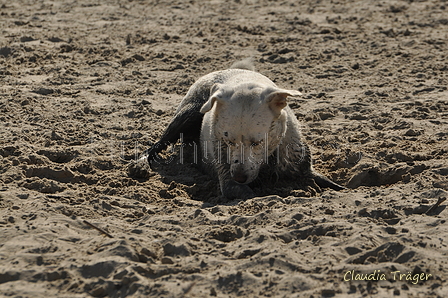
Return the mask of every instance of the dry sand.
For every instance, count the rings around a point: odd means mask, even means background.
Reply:
[[[0,297],[371,297],[448,297],[448,234],[446,201],[426,215],[429,208],[448,195],[448,2],[432,0],[400,1],[258,1],[252,0],[229,1],[24,1],[1,1],[0,10]],[[313,153],[316,169],[350,189],[339,192],[328,190],[319,193],[287,187],[255,190],[260,197],[245,201],[226,201],[218,195],[217,183],[201,173],[194,164],[177,165],[178,153],[164,155],[175,160],[167,166],[159,166],[148,180],[136,180],[127,175],[127,163],[158,139],[190,85],[204,74],[230,66],[235,60],[253,56],[258,70],[285,88],[302,90],[304,96],[290,101]],[[377,280],[351,281],[362,272]],[[87,222],[106,231],[109,235],[91,227]]]

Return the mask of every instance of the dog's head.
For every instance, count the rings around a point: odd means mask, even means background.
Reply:
[[[230,164],[230,172],[233,179],[238,183],[245,184],[252,182],[257,176],[261,165],[266,162],[268,157],[274,150],[286,132],[286,111],[283,109],[287,106],[286,97],[300,95],[299,91],[280,89],[276,87],[251,83],[247,83],[231,87],[217,83],[211,88],[210,97],[200,110],[203,113],[212,112],[212,130],[215,138],[219,143],[220,150],[224,147],[225,156],[221,159]]]

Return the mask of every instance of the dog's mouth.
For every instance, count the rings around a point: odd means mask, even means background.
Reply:
[[[258,175],[253,176],[253,175],[242,172],[236,172],[231,174],[231,176],[234,181],[239,184],[248,184],[255,180],[255,179],[257,176]]]
[[[233,178],[234,181],[240,184],[245,184],[249,182],[249,178],[248,175],[247,175],[243,173],[235,173],[232,178]]]
[[[258,171],[254,171],[253,167],[252,166],[250,171],[245,170],[245,169],[241,164],[237,165],[232,165],[230,171],[231,177],[236,183],[241,184],[248,184],[255,180],[258,175]]]

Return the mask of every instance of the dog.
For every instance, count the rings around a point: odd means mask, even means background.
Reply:
[[[299,123],[287,102],[288,97],[301,95],[300,91],[281,89],[267,77],[255,71],[253,65],[246,60],[235,64],[229,69],[213,72],[200,78],[190,88],[177,109],[174,117],[158,141],[142,155],[151,164],[157,160],[159,153],[178,141],[181,135],[184,142],[200,142],[202,168],[208,173],[218,178],[222,195],[229,199],[246,199],[256,196],[249,185],[259,177],[260,171],[283,180],[288,179],[304,181],[313,180],[320,187],[327,187],[337,190],[345,188],[313,170],[309,147],[302,140]]]

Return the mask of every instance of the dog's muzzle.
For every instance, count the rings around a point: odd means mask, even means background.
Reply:
[[[249,177],[245,174],[241,172],[236,172],[232,177],[234,181],[238,182],[236,183],[245,184],[247,182],[248,178]]]

